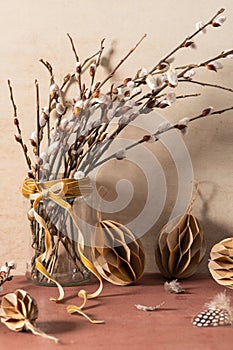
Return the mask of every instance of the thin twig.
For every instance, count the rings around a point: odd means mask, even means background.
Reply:
[[[120,61],[117,65],[112,71],[102,82],[99,86],[100,89],[108,80],[112,78],[115,73],[119,68],[126,60],[136,49],[141,43],[147,35],[145,33],[142,37],[134,47],[128,52],[124,58],[120,60]]]
[[[207,83],[206,82],[202,82],[191,79],[179,79],[179,82],[191,83],[203,86],[206,87],[204,86],[216,88],[224,90],[231,92],[233,92],[233,89],[231,88],[225,87],[220,85]]]
[[[76,62],[79,62],[79,57],[76,50],[72,37],[67,33],[67,35],[69,39],[71,44],[72,50],[73,51],[75,56]]]
[[[37,156],[41,155],[40,154],[40,106],[39,89],[39,85],[37,80],[35,80],[36,94],[36,113],[37,129]]]
[[[54,80],[53,69],[51,65],[48,61],[44,61],[43,59],[38,60],[46,67],[49,72],[50,76],[50,84],[53,84],[54,82]]]
[[[11,86],[10,80],[8,80],[8,85],[10,93],[10,100],[11,100],[14,112],[14,125],[16,126],[18,133],[18,135],[15,135],[15,137],[16,141],[20,144],[23,150],[23,153],[26,160],[27,165],[30,171],[32,170],[32,163],[30,158],[28,155],[27,151],[27,147],[23,140],[20,126],[19,121],[17,114],[17,107],[15,103],[13,94],[13,90]]]
[[[233,49],[230,50],[221,52],[221,53],[202,62],[198,64],[192,64],[185,66],[185,69],[181,71],[178,75],[178,79],[179,78],[183,77],[186,72],[193,68],[196,69],[200,68],[201,67],[207,67],[208,69],[208,64],[219,59],[222,59],[227,57],[228,56],[233,54]],[[179,67],[180,70],[183,67]]]

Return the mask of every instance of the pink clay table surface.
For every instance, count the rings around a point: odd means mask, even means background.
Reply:
[[[24,350],[55,349],[83,350],[98,349],[125,349],[142,350],[146,349],[171,350],[184,350],[188,349],[197,350],[218,350],[233,349],[233,330],[231,326],[213,327],[197,327],[192,325],[193,317],[203,309],[203,305],[214,297],[218,292],[223,292],[224,288],[219,285],[207,274],[198,274],[186,280],[180,282],[182,287],[187,291],[183,294],[172,294],[164,291],[164,280],[159,274],[145,274],[142,279],[132,286],[118,286],[105,282],[102,294],[97,298],[89,301],[85,310],[87,314],[95,319],[105,319],[105,324],[91,324],[83,317],[77,314],[69,315],[65,309],[69,304],[80,305],[82,301],[77,297],[78,291],[85,286],[65,287],[65,300],[61,303],[55,303],[49,300],[50,297],[57,297],[57,289],[53,287],[47,287],[35,285],[28,281],[22,276],[15,276],[11,282],[5,283],[2,294],[12,292],[17,289],[23,289],[36,299],[39,310],[39,314],[36,325],[44,332],[60,339],[58,344],[27,332],[16,333],[8,329],[4,324],[0,323],[0,349],[9,350],[20,349]],[[137,309],[134,304],[141,304],[150,306],[157,305],[164,302],[159,310],[145,312]],[[97,287],[96,281],[92,281],[84,287],[89,292],[94,291]],[[232,296],[233,290],[227,289],[227,295]]]

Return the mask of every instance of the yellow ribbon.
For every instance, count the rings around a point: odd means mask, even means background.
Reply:
[[[80,196],[86,195],[91,193],[92,189],[89,178],[84,178],[79,180],[64,178],[66,179],[56,180],[45,182],[37,182],[33,179],[25,179],[21,188],[21,194],[25,197],[33,201],[34,217],[39,224],[45,231],[45,252],[35,259],[35,263],[36,267],[45,277],[49,279],[57,285],[59,292],[59,297],[56,299],[51,297],[50,299],[56,302],[61,301],[64,297],[64,291],[60,283],[51,276],[43,265],[43,261],[45,261],[48,255],[51,245],[51,236],[45,221],[37,212],[37,207],[41,200],[46,199],[51,200],[66,210],[67,210],[80,234],[81,234],[72,206],[62,198],[74,198]],[[78,307],[73,305],[67,306],[67,312],[72,313],[76,312],[87,318],[91,323],[104,323],[101,321],[93,320],[82,311],[86,304],[88,299],[96,298],[101,293],[103,286],[102,278],[91,262],[85,256],[83,252],[84,248],[84,242],[78,244],[78,250],[81,260],[85,267],[95,275],[99,281],[99,288],[94,293],[88,294],[84,289],[80,290],[78,296],[83,299],[82,305]]]

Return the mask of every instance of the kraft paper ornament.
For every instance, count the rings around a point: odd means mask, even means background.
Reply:
[[[77,313],[83,316],[92,323],[104,323],[104,320],[95,320],[89,317],[83,310],[87,303],[88,299],[92,299],[98,297],[102,291],[103,285],[102,278],[113,284],[120,285],[125,285],[130,284],[138,280],[143,274],[145,263],[145,256],[140,241],[136,239],[130,230],[120,223],[110,220],[101,220],[99,218],[92,236],[92,240],[90,249],[91,261],[85,256],[84,247],[80,244],[78,245],[79,249],[79,253],[84,264],[99,280],[99,288],[94,293],[89,294],[83,289],[79,291],[78,296],[84,300],[81,306],[71,305],[67,306],[67,312],[71,314]]]
[[[182,216],[176,217],[167,223],[162,229],[159,235],[156,250],[156,262],[162,275],[169,278],[176,278],[180,279],[189,277],[195,273],[205,254],[205,244],[203,231],[197,219],[191,212],[195,198],[193,199],[186,213]]]
[[[142,276],[145,265],[145,257],[142,246],[139,240],[136,239],[131,231],[125,226],[117,222],[110,220],[102,220],[97,223],[95,231],[93,235],[91,253],[93,263],[96,269],[105,280],[117,285],[125,285],[130,284],[138,280]]]
[[[210,260],[208,266],[210,272],[215,281],[221,285],[228,288],[233,289],[233,237],[231,237],[223,240],[213,246],[210,253]]]
[[[59,342],[57,338],[50,336],[46,334],[39,329],[34,326],[34,324],[38,316],[38,309],[37,304],[34,298],[29,295],[26,291],[19,289],[14,292],[6,294],[2,298],[0,313],[1,321],[3,323],[11,330],[17,332],[30,330],[34,334],[53,340],[56,342]]]

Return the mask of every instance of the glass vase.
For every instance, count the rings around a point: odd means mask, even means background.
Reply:
[[[43,218],[49,232],[49,248],[46,252],[46,237],[45,230],[35,219],[33,209],[29,210],[28,215],[30,222],[31,234],[32,234],[30,243],[32,254],[31,260],[27,263],[26,278],[37,284],[48,286],[55,286],[54,282],[49,279],[40,272],[36,267],[36,261],[41,255],[46,253],[46,257],[42,261],[44,267],[49,275],[63,286],[68,286],[82,284],[88,282],[91,274],[87,268],[83,265],[78,252],[78,244],[79,234],[78,230],[74,224],[70,215],[66,210],[50,200],[42,200],[37,207],[37,212],[41,218]],[[74,200],[68,200],[72,207]]]

